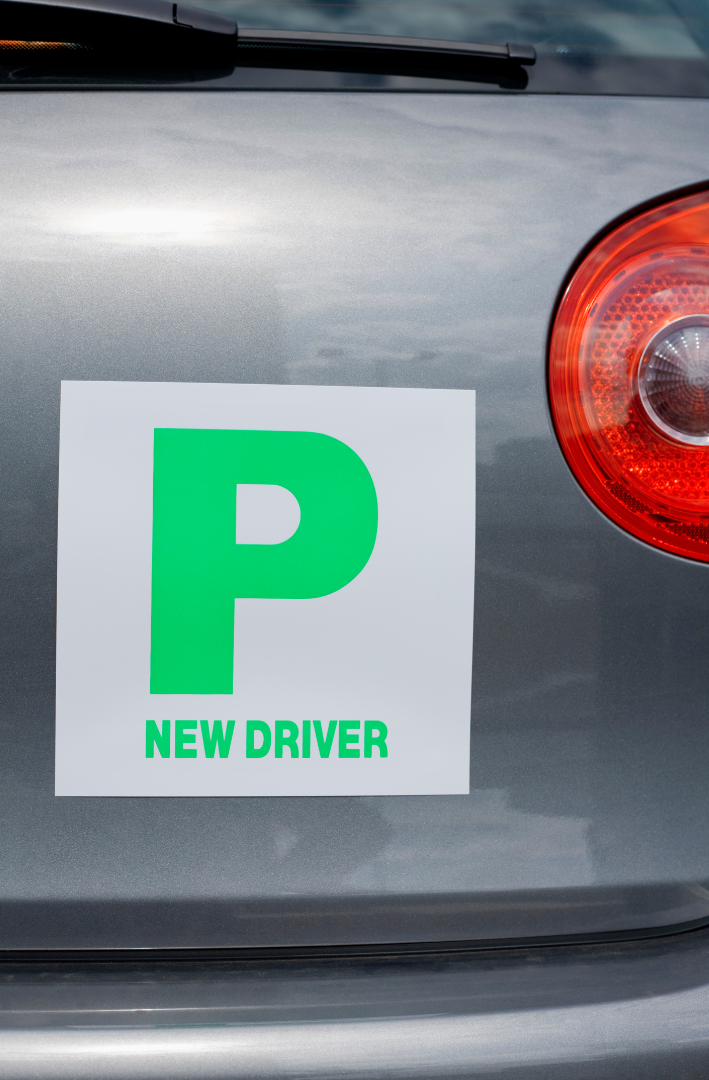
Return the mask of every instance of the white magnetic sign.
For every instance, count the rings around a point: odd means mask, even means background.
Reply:
[[[57,649],[56,794],[64,796],[302,796],[463,794],[468,792],[475,535],[475,391],[345,387],[106,382],[65,382],[62,386],[60,450]]]

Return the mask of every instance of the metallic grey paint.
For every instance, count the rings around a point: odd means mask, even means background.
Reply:
[[[0,422],[2,756],[0,760],[0,946],[9,948],[172,947],[499,938],[619,930],[709,918],[708,686],[709,569],[650,550],[606,522],[577,488],[557,448],[544,399],[544,350],[549,317],[567,267],[595,232],[638,202],[709,176],[709,103],[702,101],[461,95],[158,93],[6,93],[0,100],[1,373]],[[376,799],[54,799],[52,771],[56,488],[59,378],[301,382],[477,388],[479,434],[478,555],[470,797]],[[163,212],[163,232],[144,232],[143,210]]]
[[[50,962],[0,964],[0,1077],[17,1080],[42,1076],[75,1080],[106,1078],[301,1078],[393,1078],[491,1076],[521,1080],[704,1080],[709,1043],[706,931],[663,940],[629,945],[518,950],[472,955],[310,960],[215,961],[204,963],[144,961],[64,965]]]

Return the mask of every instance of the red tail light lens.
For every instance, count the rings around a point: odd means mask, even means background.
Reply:
[[[697,560],[709,561],[709,191],[680,198],[640,214],[606,235],[581,262],[564,293],[551,332],[549,366],[549,389],[553,418],[563,452],[578,481],[596,505],[625,530],[656,547]]]

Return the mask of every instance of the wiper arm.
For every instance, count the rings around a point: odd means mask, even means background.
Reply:
[[[115,81],[142,82],[188,82],[227,76],[233,71],[237,27],[233,20],[209,11],[166,0],[0,0],[0,81],[11,84],[19,81],[55,84]]]

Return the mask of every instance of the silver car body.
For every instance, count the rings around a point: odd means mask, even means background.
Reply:
[[[331,1076],[700,1077],[709,1066],[704,922],[709,921],[706,656],[709,643],[709,584],[706,567],[652,549],[613,526],[578,488],[557,445],[546,398],[545,351],[554,304],[571,265],[593,236],[639,204],[708,179],[709,104],[706,100],[553,95],[136,91],[7,92],[0,97],[2,440],[3,750],[0,935],[0,1076]],[[477,546],[470,796],[322,799],[56,799],[53,794],[54,619],[59,385],[61,379],[233,382],[475,388],[478,402]],[[158,229],[114,225],[147,209],[169,215]]]

